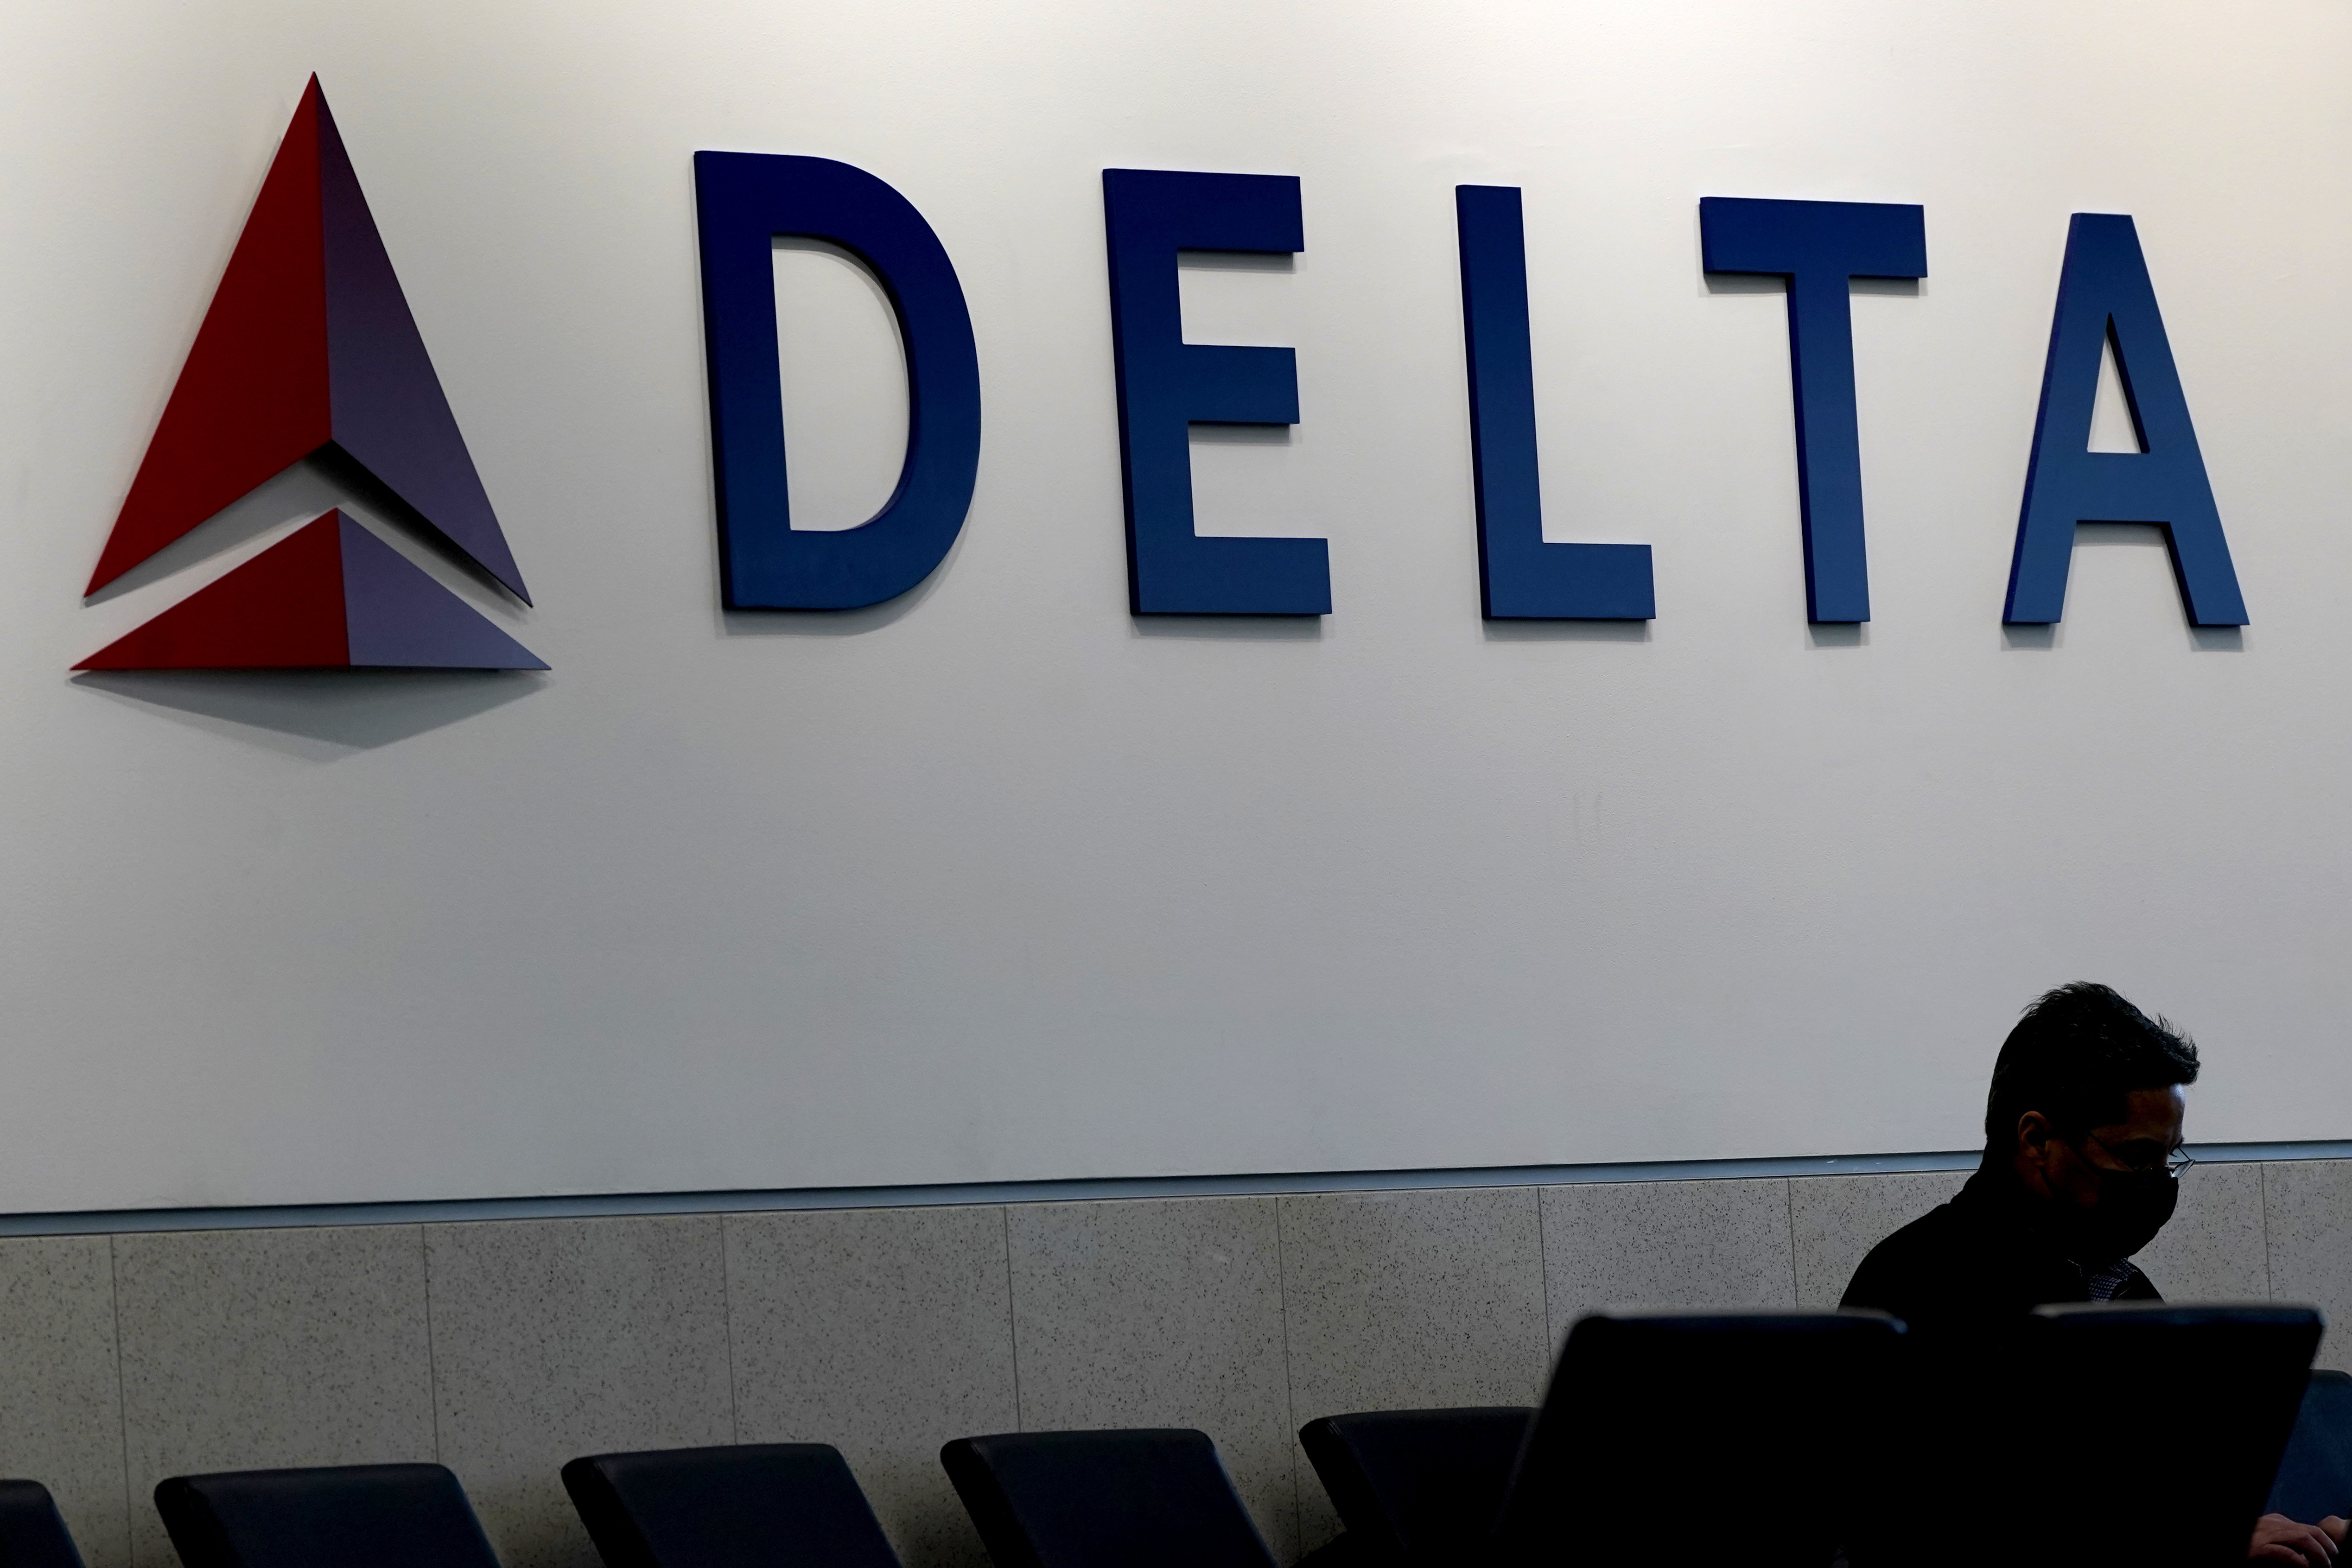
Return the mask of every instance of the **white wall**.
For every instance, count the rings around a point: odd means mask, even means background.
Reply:
[[[1993,1051],[2018,1005],[2058,980],[2103,977],[2197,1030],[2210,1054],[2192,1137],[2323,1138],[2349,1133],[2351,663],[2342,256],[2352,242],[2352,16],[2339,5],[1773,4],[8,4],[0,28],[0,1209],[1820,1153],[1965,1145]],[[512,620],[551,676],[67,678],[68,666],[326,503],[298,476],[247,507],[223,554],[92,607],[78,598],[300,86],[317,69],[539,608]],[[877,172],[925,211],[959,266],[980,337],[987,426],[977,500],[956,553],[907,601],[838,618],[718,612],[688,157],[701,147],[824,153]],[[1208,525],[1328,535],[1336,612],[1319,627],[1134,622],[1127,615],[1097,172],[1116,164],[1299,174],[1308,247],[1293,272],[1199,276],[1191,335],[1297,344],[1304,421],[1293,442],[1199,450]],[[2051,645],[2006,636],[1999,615],[2066,216],[2080,209],[2137,215],[2254,622],[2240,641],[2190,634],[2154,535],[2087,541]],[[1696,261],[1702,193],[1925,202],[1932,277],[1853,304],[1875,620],[1856,641],[1805,625],[1781,300],[1708,287]],[[1463,180],[1525,186],[1553,537],[1651,542],[1661,615],[1647,633],[1485,628],[1478,617],[1450,190]]]

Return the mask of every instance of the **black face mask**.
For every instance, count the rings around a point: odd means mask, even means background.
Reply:
[[[2151,1242],[2176,1210],[2179,1196],[2179,1181],[2168,1171],[2126,1172],[2102,1169],[2098,1177],[2098,1200],[2095,1208],[2076,1210],[2072,1227],[2077,1262],[2099,1264],[2132,1256]]]

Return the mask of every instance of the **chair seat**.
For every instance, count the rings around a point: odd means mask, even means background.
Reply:
[[[1274,1568],[1274,1559],[1236,1491],[1209,1437],[1192,1429],[1132,1429],[1002,1435],[958,1439],[943,1447],[940,1458],[996,1568]]]
[[[563,1466],[562,1479],[607,1568],[899,1568],[898,1561],[854,1476],[838,1450],[823,1443],[731,1446],[612,1454],[577,1458]]]
[[[1374,1563],[1453,1561],[1483,1549],[1499,1511],[1516,1460],[1536,1412],[1531,1406],[1486,1406],[1355,1413],[1318,1418],[1300,1427],[1299,1441],[1348,1532],[1346,1555]]]
[[[498,1561],[456,1476],[440,1465],[411,1464],[245,1471],[176,1477],[158,1484],[153,1498],[184,1568],[499,1568]]]
[[[48,1490],[39,1482],[23,1479],[0,1479],[0,1568],[84,1568],[79,1551]]]
[[[1882,1314],[1783,1312],[1591,1313],[1576,1322],[1560,1354],[1546,1399],[1521,1453],[1496,1526],[1496,1548],[1507,1561],[1573,1568],[1615,1568],[1656,1558],[1662,1524],[1706,1520],[1748,1568],[1822,1568],[1853,1537],[1847,1506],[1856,1478],[1847,1430],[1861,1408],[1860,1392],[1881,1375],[1902,1326]]]

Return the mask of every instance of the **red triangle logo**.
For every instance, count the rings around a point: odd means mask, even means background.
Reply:
[[[86,592],[95,591],[330,440],[322,234],[319,213],[317,120],[323,104],[313,78],[265,181]]]
[[[292,464],[331,447],[383,486],[429,530],[528,603],[530,598],[424,347],[315,76],[292,119],[86,591],[95,592]]]
[[[406,519],[468,559],[527,603],[529,596],[443,392],[315,77],[310,79],[241,235],[87,591],[94,593],[293,464],[322,452],[335,454],[383,489]],[[546,669],[491,622],[358,524],[330,512],[75,667],[87,670],[325,667]]]
[[[330,667],[349,664],[338,514],[330,512],[74,667],[79,670]]]

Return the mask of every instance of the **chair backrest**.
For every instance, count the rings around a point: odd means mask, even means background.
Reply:
[[[83,1568],[82,1561],[69,1531],[47,1489],[37,1481],[0,1479],[0,1568]]]
[[[438,1465],[408,1464],[231,1472],[172,1478],[157,1485],[153,1498],[184,1568],[498,1568],[498,1562],[460,1486],[452,1472]]]
[[[1754,1568],[1819,1568],[1849,1539],[1853,1515],[1871,1489],[1847,1457],[1874,1435],[1848,1431],[1898,1343],[1902,1326],[1880,1313],[1776,1312],[1685,1313],[1640,1312],[1588,1315],[1572,1328],[1517,1462],[1495,1533],[1503,1561],[1565,1568],[1616,1568],[1658,1556],[1662,1531],[1696,1518],[1715,1521],[1725,1552]]]
[[[2312,1372],[2264,1510],[2307,1522],[2330,1515],[2352,1517],[2352,1375],[2341,1371],[2323,1370]]]
[[[941,1448],[941,1461],[996,1568],[1275,1568],[1274,1561],[1207,1435],[1189,1428],[1012,1434],[956,1439]]]
[[[580,1458],[562,1467],[562,1480],[607,1568],[899,1568],[898,1561],[848,1466],[835,1448],[821,1444],[779,1444],[659,1450]]]
[[[1320,1418],[1302,1426],[1298,1438],[1356,1548],[1379,1559],[1430,1563],[1483,1554],[1536,1409],[1521,1406],[1355,1413]]]
[[[2184,1307],[2151,1303],[2038,1308],[2029,1322],[2019,1365],[2035,1398],[2063,1419],[2090,1423],[2068,1447],[2063,1467],[2019,1456],[2013,1469],[1993,1477],[1996,1494],[2014,1500],[2020,1515],[2004,1531],[2008,1540],[2036,1542],[2032,1557],[2046,1563],[2131,1563],[2137,1568],[2200,1568],[2242,1559],[2296,1419],[2323,1324],[2313,1308],[2263,1304]],[[2146,1423],[2126,1429],[2096,1424],[2123,1411],[2144,1411]]]

